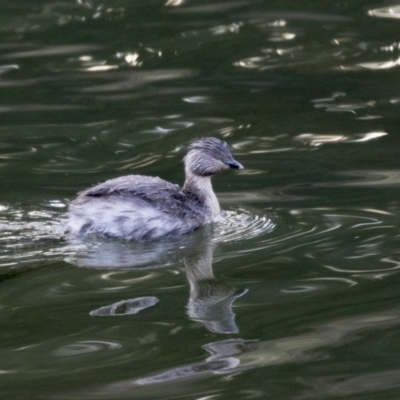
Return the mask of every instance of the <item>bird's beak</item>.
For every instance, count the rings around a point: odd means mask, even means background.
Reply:
[[[244,169],[243,165],[238,162],[232,158],[227,164],[230,168],[237,169]]]

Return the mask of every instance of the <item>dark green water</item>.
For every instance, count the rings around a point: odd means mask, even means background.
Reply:
[[[318,1],[72,0],[0,0],[0,204],[0,397],[6,399],[314,399],[397,399],[400,386],[400,158],[400,4],[375,1]],[[135,173],[158,176],[176,183],[183,183],[182,160],[187,142],[203,135],[223,138],[232,146],[235,158],[247,168],[215,177],[214,186],[227,219],[181,238],[150,244],[138,244],[107,240],[70,241],[63,228],[67,206],[79,190],[112,177]]]

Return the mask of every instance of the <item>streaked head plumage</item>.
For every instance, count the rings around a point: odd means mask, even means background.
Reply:
[[[234,159],[227,143],[216,138],[212,137],[204,137],[190,143],[188,147],[188,152],[184,159],[185,167],[187,171],[195,175],[202,176],[211,176],[219,173],[228,168],[243,169],[243,166]]]

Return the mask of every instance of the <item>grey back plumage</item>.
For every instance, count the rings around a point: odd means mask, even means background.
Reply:
[[[181,218],[185,218],[189,212],[195,213],[202,212],[195,207],[201,207],[198,199],[193,197],[189,203],[186,195],[182,191],[179,185],[168,182],[158,177],[152,177],[141,175],[129,175],[111,179],[82,192],[75,202],[88,201],[88,197],[94,197],[106,199],[117,198],[125,198],[133,202],[137,199],[142,199],[147,205],[167,214]]]

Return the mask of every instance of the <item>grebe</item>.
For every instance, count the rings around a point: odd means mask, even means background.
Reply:
[[[227,144],[213,137],[204,137],[189,144],[187,154],[184,159],[185,173],[185,181],[182,188],[159,178],[140,175],[130,175],[111,179],[79,193],[77,198],[70,205],[68,217],[68,229],[74,235],[81,236],[96,233],[106,237],[120,238],[136,241],[150,241],[184,234],[194,230],[216,219],[220,213],[220,206],[211,184],[211,177],[229,168],[243,169],[242,165],[234,159]]]

